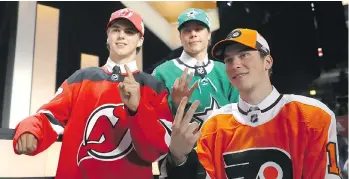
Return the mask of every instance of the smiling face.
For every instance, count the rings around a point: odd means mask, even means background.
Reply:
[[[238,43],[230,45],[225,48],[224,57],[224,61],[226,65],[226,73],[232,85],[236,87],[240,92],[250,91],[251,90],[258,89],[258,86],[264,83],[270,82],[268,70],[272,67],[273,60],[270,55],[262,58],[259,51],[245,46]]]
[[[180,39],[182,43],[184,50],[189,54],[190,54],[194,55],[204,51],[206,54],[209,41],[211,38],[211,33],[210,33],[205,25],[197,21],[189,21],[183,25],[180,30]]]
[[[118,58],[126,58],[129,56],[135,56],[136,54],[136,49],[137,47],[141,47],[143,43],[143,37],[141,37],[141,35],[131,22],[125,19],[117,19],[109,28],[107,32],[108,36],[107,41],[109,45],[110,56],[112,56]]]

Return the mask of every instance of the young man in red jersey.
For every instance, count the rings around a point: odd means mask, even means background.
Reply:
[[[130,9],[121,9],[111,14],[107,29],[107,46],[109,50],[109,59],[103,67],[92,67],[79,70],[63,82],[53,99],[48,103],[43,105],[36,114],[25,119],[17,125],[13,145],[16,154],[35,155],[45,150],[56,140],[59,135],[63,135],[62,147],[55,179],[78,179],[82,178],[99,179],[125,178],[130,179],[148,179],[153,178],[151,164],[163,155],[167,153],[168,147],[166,139],[170,138],[168,132],[173,119],[167,101],[167,92],[165,87],[152,76],[139,71],[136,64],[136,56],[143,43],[144,37],[144,24],[141,16]]]

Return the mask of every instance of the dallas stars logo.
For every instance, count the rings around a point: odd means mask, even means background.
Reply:
[[[218,110],[220,107],[217,101],[214,97],[211,96],[211,99],[210,106],[206,107],[203,111],[199,112],[196,112],[193,117],[193,121],[194,120],[199,123],[199,128],[201,128],[201,127],[204,122],[205,121],[212,115],[213,111]]]
[[[191,10],[193,11],[188,12],[186,16],[187,16],[187,19],[195,18],[196,15],[200,13],[198,12],[194,11],[196,10]]]

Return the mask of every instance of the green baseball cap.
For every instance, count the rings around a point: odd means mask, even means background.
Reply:
[[[182,26],[182,25],[189,21],[197,21],[201,22],[206,25],[209,30],[210,30],[210,23],[207,15],[205,11],[201,9],[195,8],[190,8],[182,12],[178,17],[178,31]]]

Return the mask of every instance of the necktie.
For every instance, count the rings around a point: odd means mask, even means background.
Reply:
[[[195,74],[193,75],[197,76],[201,76],[199,77],[204,78],[207,74],[206,70],[202,62],[198,62],[195,66]]]
[[[259,108],[256,106],[251,106],[248,112],[248,113],[250,116],[250,121],[253,123],[258,122],[258,116],[261,112]]]
[[[119,66],[115,65],[113,68],[113,71],[111,76],[111,80],[113,81],[117,81],[119,77],[120,73],[121,75],[121,70]]]

